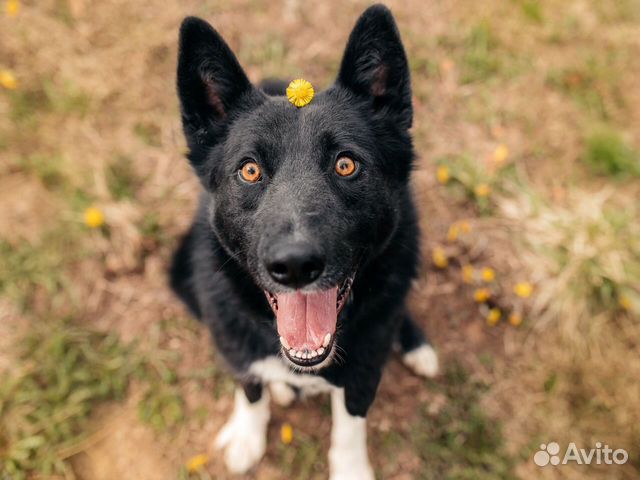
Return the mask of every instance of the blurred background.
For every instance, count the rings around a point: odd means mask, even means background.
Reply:
[[[387,2],[396,16],[412,67],[415,117],[413,132],[419,157],[413,179],[423,232],[423,264],[409,304],[441,354],[442,375],[431,382],[414,377],[392,359],[369,417],[369,449],[380,479],[640,478],[640,87],[640,1],[583,0],[405,0]],[[174,84],[178,25],[186,14],[202,15],[224,35],[254,82],[268,76],[307,78],[318,88],[332,83],[348,33],[367,2],[240,1],[3,0],[0,20],[0,478],[157,479],[226,478],[224,467],[209,445],[231,410],[233,383],[217,362],[206,331],[189,317],[167,288],[166,271],[173,247],[190,222],[199,187],[186,162]],[[285,410],[274,407],[267,453],[254,478],[326,478],[330,414],[327,398],[313,398]],[[531,461],[540,444],[552,441],[590,449],[598,442],[629,451],[626,465],[538,467]]]

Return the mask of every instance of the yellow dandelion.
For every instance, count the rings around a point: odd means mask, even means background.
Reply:
[[[103,212],[99,209],[95,207],[90,207],[85,210],[84,215],[84,219],[85,225],[91,228],[99,228],[105,223],[105,218]]]
[[[460,229],[459,225],[456,223],[452,223],[454,224],[451,224],[448,230],[447,237],[448,242],[452,242],[456,241],[459,235]]]
[[[494,308],[490,309],[486,319],[488,325],[493,326],[497,324],[500,320],[502,315],[501,311],[497,308]]]
[[[436,172],[436,177],[439,183],[444,184],[448,183],[448,182],[450,178],[449,168],[443,165],[439,165]]]
[[[482,184],[479,184],[475,187],[474,192],[477,197],[488,197],[491,192],[491,188],[488,184],[484,183],[480,183]]]
[[[314,89],[310,82],[303,79],[296,79],[291,82],[286,90],[287,97],[290,102],[297,107],[304,107],[310,103],[314,96]]]
[[[293,430],[292,426],[288,423],[284,423],[281,427],[280,433],[280,437],[283,444],[287,445],[291,443],[293,440]]]
[[[453,69],[455,65],[452,59],[446,58],[441,62],[440,67],[444,72],[449,72]]]
[[[481,273],[481,277],[484,282],[493,282],[495,279],[495,272],[492,268],[488,267],[484,267],[486,268],[483,268]]]
[[[533,290],[533,286],[528,282],[520,282],[515,285],[513,290],[516,295],[522,298],[528,298],[531,294]]]
[[[519,326],[522,322],[523,320],[522,315],[519,314],[514,312],[515,313],[511,313],[508,319],[509,323],[513,326]]]
[[[471,230],[471,226],[469,222],[467,220],[463,220],[459,222],[458,223],[458,224],[462,233],[468,234]]]
[[[632,308],[632,303],[630,298],[626,295],[620,295],[618,299],[618,303],[621,308],[625,310],[631,310]]]
[[[491,293],[489,289],[485,288],[480,288],[475,290],[473,295],[474,299],[477,303],[481,303],[485,302],[491,297]]]
[[[503,164],[507,159],[509,155],[509,150],[507,146],[503,144],[500,144],[495,150],[493,154],[493,159],[496,164],[499,165]]]
[[[186,467],[189,473],[194,473],[198,471],[205,465],[208,463],[209,459],[208,455],[204,454],[199,454],[190,458],[186,463]]]
[[[15,76],[11,71],[7,70],[0,70],[0,86],[6,89],[11,90],[15,90],[18,86],[18,82]]]
[[[448,259],[446,254],[444,250],[440,247],[435,247],[432,251],[432,260],[435,266],[439,268],[446,268],[448,265]]]
[[[469,265],[464,265],[462,268],[462,279],[464,283],[469,284],[473,282],[474,278],[474,274],[475,272],[473,266]]]
[[[19,11],[20,7],[20,2],[17,0],[6,0],[5,3],[5,11],[8,16],[13,17],[17,15]]]

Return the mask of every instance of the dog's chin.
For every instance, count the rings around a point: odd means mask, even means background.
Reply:
[[[338,318],[350,298],[354,275],[349,275],[340,285],[326,290],[306,293],[298,291],[291,293],[274,294],[265,289],[265,294],[276,318],[281,346],[282,357],[296,370],[305,372],[314,372],[332,364],[336,356],[336,333],[338,329]],[[329,307],[328,302],[335,303],[335,312]]]

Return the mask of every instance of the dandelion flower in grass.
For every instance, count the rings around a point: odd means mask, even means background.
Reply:
[[[447,235],[447,239],[449,242],[453,242],[457,240],[459,235],[460,229],[459,225],[456,223],[452,223],[449,227]]]
[[[474,276],[474,271],[475,273],[473,266],[470,265],[466,265],[462,267],[462,279],[464,283],[469,284],[473,282]]]
[[[494,308],[490,309],[486,319],[488,325],[493,326],[497,324],[500,320],[502,315],[501,311],[497,308]]]
[[[99,228],[104,225],[105,219],[103,212],[99,209],[95,207],[90,207],[85,210],[84,215],[84,219],[85,225],[91,228]]]
[[[482,280],[489,283],[494,281],[495,279],[495,272],[492,268],[488,267],[486,267],[482,269],[481,276]]]
[[[290,444],[293,440],[293,430],[292,426],[288,423],[284,423],[281,427],[280,432],[280,436],[282,443],[286,445]]]
[[[509,150],[507,146],[503,144],[500,144],[495,150],[493,154],[493,159],[496,164],[499,165],[503,164],[507,159],[509,155]]]
[[[199,454],[190,458],[186,463],[186,467],[189,473],[194,473],[198,471],[205,465],[208,463],[209,459],[208,455],[204,454]]]
[[[628,311],[632,309],[632,303],[630,298],[626,295],[620,295],[618,299],[618,303],[621,308]]]
[[[17,0],[6,0],[5,3],[5,11],[8,16],[13,17],[17,15],[19,11],[20,7],[20,2]]]
[[[518,282],[514,287],[514,293],[519,297],[523,298],[527,298],[531,295],[533,290],[533,286],[528,282]]]
[[[482,184],[479,184],[475,187],[474,192],[477,197],[485,197],[489,196],[491,192],[491,188],[488,184],[484,183],[480,183]]]
[[[303,107],[309,104],[313,98],[314,94],[314,89],[310,82],[303,79],[296,79],[291,82],[286,90],[286,94],[289,101],[298,108]]]
[[[436,177],[439,183],[443,184],[443,185],[447,183],[450,179],[450,173],[448,167],[447,167],[443,165],[439,165],[436,172]]]
[[[6,89],[11,90],[15,90],[18,86],[18,82],[15,76],[11,71],[7,70],[0,70],[0,86]]]
[[[474,300],[478,303],[483,303],[487,301],[491,296],[491,293],[489,289],[485,288],[479,288],[474,291],[474,296],[473,294]]]
[[[519,326],[522,322],[523,320],[522,315],[519,314],[514,312],[515,313],[510,314],[508,321],[512,326]]]
[[[443,268],[447,267],[448,263],[448,259],[446,254],[444,250],[440,247],[435,247],[432,251],[432,260],[435,266],[439,268]]]
[[[466,234],[470,233],[471,229],[471,227],[470,223],[466,220],[461,220],[463,221],[458,222],[459,227],[461,232],[465,234]]]

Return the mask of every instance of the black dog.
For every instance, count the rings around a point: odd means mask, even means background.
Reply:
[[[234,413],[216,441],[231,472],[245,472],[264,454],[269,413],[267,386],[277,401],[287,403],[299,392],[332,391],[333,426],[330,462],[332,479],[368,479],[374,477],[367,457],[365,416],[374,399],[384,365],[394,344],[400,348],[405,363],[422,376],[436,374],[437,356],[405,309],[405,297],[418,268],[418,227],[409,182],[414,153],[409,130],[412,120],[410,76],[406,57],[394,19],[386,7],[378,5],[365,10],[350,36],[335,85],[314,96],[310,104],[297,109],[284,95],[284,85],[273,81],[259,89],[251,84],[229,47],[209,24],[197,18],[187,18],[181,26],[178,71],[178,90],[190,161],[204,188],[196,218],[175,256],[171,274],[172,286],[193,313],[210,328],[218,350],[242,386],[236,393]]]

